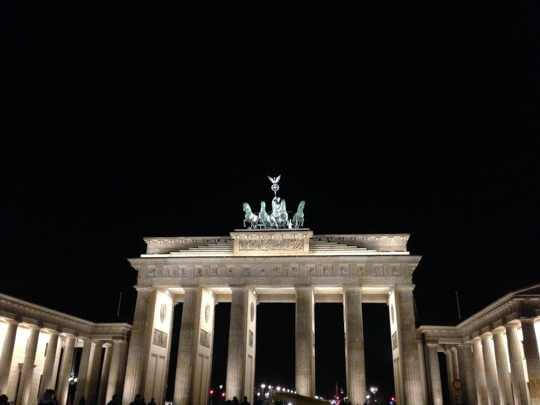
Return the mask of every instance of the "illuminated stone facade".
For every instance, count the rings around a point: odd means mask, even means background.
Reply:
[[[438,353],[445,353],[451,401],[451,405],[488,405],[499,404],[540,405],[540,284],[532,287],[514,292],[503,297],[455,327],[439,326],[421,326],[418,330],[418,337],[421,342],[421,354],[424,359],[429,402],[438,405],[443,403],[441,375]]]
[[[66,405],[70,386],[76,377],[77,381],[71,399],[76,405],[83,396],[88,405],[103,405],[117,393],[122,394],[127,351],[127,342],[131,328],[129,324],[113,323],[94,323],[5,295],[0,294],[0,394],[5,394],[17,405],[34,405],[46,389],[55,389],[59,405]],[[82,349],[78,369],[74,371],[75,361],[75,350]]]
[[[171,328],[174,305],[183,301],[179,348],[174,391],[174,405],[206,404],[212,365],[212,345],[214,332],[214,306],[221,302],[231,302],[231,315],[226,388],[227,398],[247,396],[252,404],[256,356],[256,304],[263,302],[288,302],[296,304],[296,389],[298,394],[314,397],[315,393],[315,335],[314,304],[321,302],[344,303],[348,391],[353,405],[364,404],[366,392],[362,311],[362,303],[373,302],[387,304],[390,312],[396,393],[400,405],[424,405],[426,398],[415,326],[412,275],[421,257],[410,255],[406,247],[408,235],[315,235],[308,229],[280,230],[236,230],[228,237],[190,237],[146,238],[147,252],[129,263],[138,271],[138,296],[128,358],[123,400],[128,405],[137,393],[162,400],[169,360]]]

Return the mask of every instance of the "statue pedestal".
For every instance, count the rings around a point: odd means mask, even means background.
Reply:
[[[313,235],[312,231],[306,228],[298,229],[248,229],[236,230],[230,233],[233,243],[233,256],[288,256],[309,255],[309,241]]]

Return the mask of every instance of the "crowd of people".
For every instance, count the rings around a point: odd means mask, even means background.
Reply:
[[[225,405],[250,405],[249,401],[248,401],[247,397],[244,396],[244,398],[242,402],[240,402],[238,398],[236,396],[231,400],[229,400],[225,401]]]
[[[46,389],[41,397],[38,402],[38,405],[58,405],[58,401],[56,397],[56,392],[52,389]],[[141,395],[137,395],[130,405],[157,405],[153,397],[150,402],[146,403]],[[112,398],[106,405],[122,405],[121,398],[119,394],[115,394]],[[12,405],[9,400],[8,395],[0,395],[0,405]],[[86,405],[86,401],[83,396],[80,400],[78,405]]]

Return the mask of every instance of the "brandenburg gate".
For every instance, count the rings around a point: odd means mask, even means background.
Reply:
[[[256,307],[258,303],[296,303],[295,335],[296,389],[299,395],[315,396],[315,303],[342,303],[344,308],[344,325],[346,344],[346,374],[349,397],[353,405],[363,405],[366,393],[362,303],[383,303],[388,305],[393,353],[395,389],[398,403],[404,405],[425,404],[425,392],[422,378],[414,311],[412,275],[421,257],[408,254],[406,246],[409,236],[405,234],[317,235],[303,226],[304,201],[300,203],[293,219],[289,220],[284,200],[277,197],[278,179],[272,179],[272,214],[267,214],[264,202],[258,215],[254,214],[248,204],[244,202],[244,223],[247,229],[235,230],[228,236],[206,237],[160,237],[146,238],[147,252],[129,262],[138,272],[137,299],[128,357],[123,402],[128,405],[138,393],[162,403],[166,384],[170,353],[173,310],[176,303],[183,303],[174,393],[174,405],[198,405],[207,403],[212,364],[213,335],[223,331],[214,331],[214,306],[222,301],[231,303],[226,390],[227,398],[247,396],[253,404],[256,351]]]

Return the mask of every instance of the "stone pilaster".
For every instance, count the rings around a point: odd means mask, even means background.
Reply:
[[[249,402],[253,404],[253,393],[255,370],[256,302],[256,297],[253,290],[246,287],[232,287],[232,295],[230,321],[226,389],[227,399],[248,397]]]
[[[114,340],[112,346],[112,355],[109,376],[107,384],[107,390],[105,399],[105,403],[109,402],[115,394],[122,395],[126,367],[127,345],[127,341],[123,340]]]
[[[315,394],[315,347],[314,300],[313,287],[296,287],[295,345],[296,375],[296,391],[300,395],[313,397]]]
[[[462,376],[459,359],[457,346],[456,348],[455,346],[450,349],[451,350],[453,367],[453,374],[455,381],[459,381],[462,385]],[[464,397],[462,387],[461,385],[460,389],[454,388],[456,397],[456,402],[459,404],[463,403],[463,397]]]
[[[57,399],[59,405],[66,405],[69,387],[69,379],[70,373],[72,369],[73,363],[73,356],[75,341],[75,336],[69,334],[63,337],[63,344],[64,350],[61,361],[59,378],[58,383]]]
[[[523,336],[523,348],[526,361],[529,380],[529,387],[530,401],[532,405],[540,405],[540,368],[539,339],[536,334],[533,319],[526,319],[521,320]]]
[[[91,344],[91,350],[89,362],[89,368],[87,376],[86,395],[86,403],[89,405],[97,405],[98,391],[97,393],[102,364],[102,342],[98,341],[93,341]]]
[[[431,392],[431,402],[435,405],[443,405],[442,388],[439,359],[438,356],[438,345],[434,344],[428,343],[428,350],[429,356],[428,360],[429,366],[429,372]]]
[[[174,405],[182,405],[203,404],[207,403],[212,361],[215,298],[212,291],[202,288],[186,288],[184,298],[176,374],[175,381]]]
[[[519,332],[520,324],[517,320],[506,325],[506,335],[508,342],[508,347],[510,362],[512,383],[514,388],[515,395],[520,404],[529,405],[529,394],[526,377],[526,373],[523,361],[524,357],[523,348]]]
[[[462,385],[462,389],[465,405],[477,405],[477,396],[474,370],[474,366],[472,348],[470,344],[466,344],[458,346],[458,356],[460,368],[460,376]]]
[[[427,403],[428,399],[428,378],[426,368],[426,363],[424,342],[419,338],[417,342],[418,347],[418,351],[420,366],[421,382],[423,389],[423,395]]]
[[[495,353],[497,369],[500,384],[503,397],[503,404],[506,405],[514,404],[511,378],[511,371],[507,343],[506,332],[504,327],[499,327],[493,331],[493,335],[495,348]]]
[[[399,404],[406,405],[420,405],[425,404],[424,391],[421,385],[420,367],[417,346],[416,328],[415,319],[413,290],[415,286],[397,286],[390,294],[389,299],[393,353],[394,365],[394,374],[397,378],[396,385],[396,393]]]
[[[362,301],[362,296],[360,287],[348,287],[344,289],[343,297],[345,326],[345,339],[347,387],[348,396],[352,405],[361,405],[365,402],[366,388],[365,361],[363,324]]]
[[[475,369],[475,379],[476,383],[478,400],[481,405],[487,404],[491,404],[491,398],[489,394],[485,367],[483,350],[482,346],[482,342],[480,337],[475,337],[473,340],[474,369]]]
[[[43,393],[47,389],[54,389],[55,381],[53,379],[55,362],[59,336],[58,331],[52,330],[48,331],[49,336],[49,340],[47,344],[46,354],[43,369],[42,378],[42,382],[39,394],[40,399]]]
[[[487,383],[488,388],[490,395],[491,400],[493,404],[499,404],[500,402],[501,396],[496,363],[493,338],[491,332],[485,332],[481,337]]]
[[[1,346],[2,350],[0,354],[0,395],[6,392],[12,361],[16,337],[18,326],[18,322],[14,320],[8,320],[7,325],[6,332]]]
[[[33,377],[34,365],[40,329],[37,325],[29,325],[29,332],[26,343],[24,361],[21,372],[19,393],[17,397],[16,405],[21,405],[29,403],[29,395],[31,388]]]
[[[108,382],[110,370],[112,353],[112,343],[106,343],[103,345],[105,352],[103,359],[102,372],[101,371],[99,390],[98,396],[98,400],[97,405],[105,405],[105,400],[106,394],[108,387]]]
[[[60,338],[58,338],[57,341],[55,357],[54,362],[52,375],[50,384],[51,384],[50,388],[56,390],[57,386],[58,376],[60,367],[60,363],[62,351],[62,346]]]
[[[83,344],[83,348],[82,352],[79,366],[75,396],[73,403],[73,405],[78,405],[80,401],[83,397],[87,400],[85,394],[88,377],[92,344],[91,340],[86,338],[82,338]]]
[[[152,327],[156,301],[156,291],[148,288],[139,288],[137,291],[137,297],[134,317],[129,346],[123,397],[123,404],[127,405],[133,401],[136,395],[144,393],[144,385],[147,367],[149,349],[152,337]]]
[[[455,380],[455,366],[453,357],[451,349],[446,349],[444,352],[446,359],[446,364],[448,385],[450,405],[456,405],[456,392],[454,384]]]

